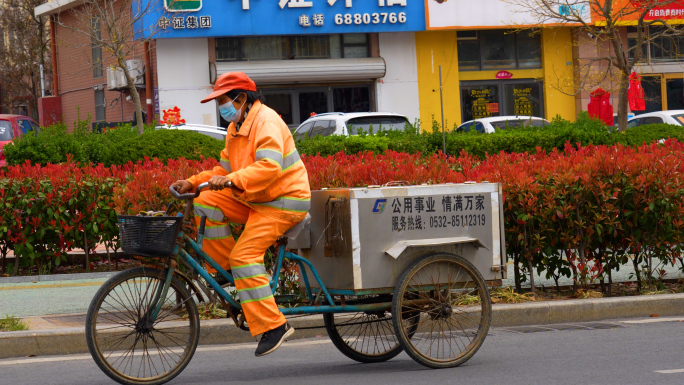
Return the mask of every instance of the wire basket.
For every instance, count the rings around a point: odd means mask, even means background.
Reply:
[[[177,237],[182,221],[183,217],[170,217],[164,216],[160,217],[146,216],[128,216],[118,215],[118,222],[123,253],[134,255],[158,258],[164,258],[170,256],[173,252]]]

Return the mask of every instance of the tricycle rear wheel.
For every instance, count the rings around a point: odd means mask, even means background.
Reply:
[[[392,314],[388,311],[376,311],[374,312],[342,313],[324,313],[324,321],[326,330],[331,340],[338,350],[346,356],[358,362],[365,363],[376,363],[390,360],[402,352],[403,348],[394,333]],[[364,303],[382,301],[390,301],[390,297],[385,298],[364,298],[353,303]],[[416,319],[408,321],[413,323],[407,326],[408,330],[415,329],[417,325]]]
[[[416,261],[403,272],[395,288],[392,306],[393,322],[396,335],[406,353],[419,363],[430,368],[449,368],[463,364],[475,354],[485,340],[491,321],[491,300],[485,280],[472,263],[462,257],[448,253],[436,253],[425,256]],[[417,329],[407,329],[405,325],[415,321]]]

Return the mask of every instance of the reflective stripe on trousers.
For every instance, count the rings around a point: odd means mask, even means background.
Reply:
[[[196,216],[204,216],[211,220],[217,222],[221,222],[225,220],[225,216],[221,210],[217,207],[213,207],[197,203],[194,203],[194,211]]]
[[[269,283],[264,285],[252,288],[248,288],[242,289],[237,290],[242,304],[253,302],[260,301],[273,297],[272,290]]]
[[[204,233],[204,240],[217,240],[227,238],[232,236],[229,223],[217,225],[210,226],[206,226]]]
[[[287,211],[298,212],[305,212],[309,211],[311,206],[310,199],[306,198],[282,197],[270,202],[254,203],[251,204],[256,205],[265,206]]]
[[[241,280],[258,277],[267,277],[268,275],[264,264],[255,263],[232,268],[233,274],[236,281]]]

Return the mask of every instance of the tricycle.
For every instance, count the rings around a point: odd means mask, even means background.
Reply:
[[[404,351],[417,362],[431,368],[450,368],[463,364],[475,354],[486,338],[492,317],[489,286],[500,285],[505,275],[501,186],[492,182],[422,186],[375,186],[359,188],[321,190],[312,192],[310,215],[277,240],[277,253],[270,285],[281,311],[287,317],[321,313],[325,328],[335,347],[346,356],[359,362],[372,363],[387,361]],[[249,330],[233,288],[234,277],[202,250],[205,218],[201,220],[196,240],[181,231],[183,221],[191,214],[192,201],[208,186],[202,183],[193,194],[180,194],[171,188],[173,196],[187,201],[184,212],[172,217],[167,212],[158,216],[118,216],[123,252],[148,258],[155,262],[121,272],[109,279],[99,290],[90,304],[86,322],[86,339],[92,357],[105,374],[120,384],[163,384],[178,376],[192,359],[200,338],[199,302],[218,302],[239,329]],[[281,268],[286,261],[297,265],[300,293],[281,294]],[[207,273],[207,265],[217,271],[215,275]]]

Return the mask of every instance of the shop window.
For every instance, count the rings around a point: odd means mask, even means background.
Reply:
[[[529,79],[513,80],[463,82],[461,89],[462,117],[463,122],[483,118],[501,116],[527,116],[544,117],[543,104],[542,83]]]
[[[298,36],[291,39],[293,46],[291,51],[295,58],[302,59],[323,59],[330,58],[330,36]]]
[[[99,78],[103,76],[102,49],[100,42],[101,38],[101,31],[100,22],[99,18],[92,18],[91,21],[92,35],[91,42],[92,60],[91,58],[93,69],[93,78]]]
[[[95,105],[95,122],[101,122],[106,121],[106,105],[104,89],[96,89],[94,93]]]
[[[301,92],[298,97],[300,122],[304,121],[314,114],[328,112],[328,92]]]
[[[333,111],[338,112],[366,112],[370,111],[370,91],[369,87],[365,86],[363,87],[342,87],[333,89],[333,98],[334,102]]]
[[[243,37],[215,38],[216,57],[218,61],[278,60],[285,59],[318,59],[341,58],[361,58],[370,56],[369,39],[367,34],[346,34],[342,35],[310,35],[283,37],[262,36],[258,37]]]
[[[659,76],[644,76],[642,79],[642,87],[644,91],[645,97],[645,111],[639,111],[639,113],[645,113],[659,111],[663,109],[662,105],[662,101],[661,92],[662,94],[661,77]]]
[[[344,58],[361,58],[370,57],[369,53],[368,34],[346,34],[341,36],[343,41],[342,49],[342,53]]]
[[[490,30],[486,31],[457,31],[457,44],[459,63],[459,70],[463,71],[474,70],[527,69],[542,68],[541,51],[541,38],[539,33],[527,31],[515,32],[511,31]]]
[[[684,109],[684,79],[666,79],[667,105],[667,110],[675,110]]]
[[[461,87],[461,98],[463,110],[463,121],[467,121],[477,119],[494,116],[499,116],[499,85],[479,85],[477,86],[469,86]]]
[[[289,125],[293,124],[292,103],[292,93],[274,93],[272,94],[268,94],[266,97],[265,103],[279,114],[285,123]]]
[[[513,84],[505,84],[506,105],[506,109],[511,115],[520,116],[532,116],[541,117],[541,91],[538,83],[534,82],[529,83]]]
[[[652,41],[642,44],[641,48],[642,52],[642,57],[641,62],[656,63],[661,62],[680,61],[684,61],[684,36],[657,36],[666,31],[663,26],[652,26],[644,28],[644,33],[648,36],[654,37]],[[630,59],[633,58],[636,49],[638,34],[638,27],[628,27],[628,42]]]
[[[312,113],[317,114],[332,112],[371,112],[371,87],[368,83],[363,85],[337,86],[291,87],[293,88],[279,87],[264,88],[259,90],[265,98],[265,104],[276,111],[290,127],[295,127],[311,117]],[[328,128],[334,132],[334,122]]]
[[[482,68],[486,70],[491,69],[495,69],[516,68],[516,56],[515,35],[503,33],[500,31],[483,31],[480,38],[481,44]]]

